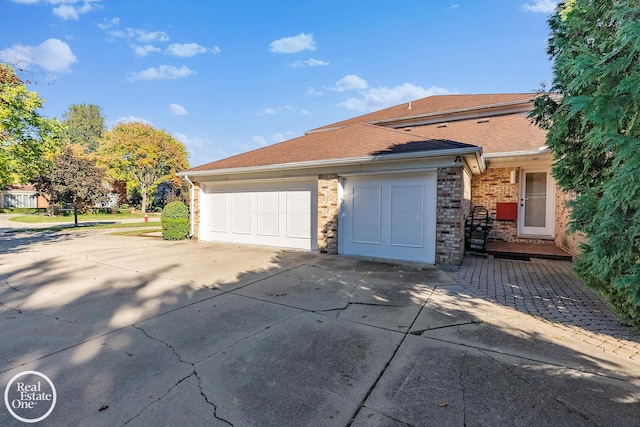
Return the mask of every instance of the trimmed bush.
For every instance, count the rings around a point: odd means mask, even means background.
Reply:
[[[161,221],[163,238],[166,240],[180,240],[185,239],[188,235],[190,230],[189,213],[188,207],[183,202],[175,201],[166,205],[161,214]]]

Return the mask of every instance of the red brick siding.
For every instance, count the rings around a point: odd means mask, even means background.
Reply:
[[[338,175],[333,174],[329,175],[318,175],[318,211],[317,244],[319,252],[331,254],[338,254],[338,230],[339,202],[338,198],[339,194],[339,180]]]
[[[437,203],[436,226],[436,249],[435,260],[436,264],[451,265],[459,265],[464,255],[464,190],[463,171],[462,167],[438,168],[437,177]]]

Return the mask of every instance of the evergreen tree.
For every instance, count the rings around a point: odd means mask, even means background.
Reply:
[[[547,144],[555,154],[553,173],[560,187],[576,196],[572,206],[572,230],[586,233],[587,240],[575,265],[576,272],[585,282],[606,297],[623,322],[640,325],[640,24],[640,6],[638,0],[571,0],[560,4],[556,12],[549,20],[551,34],[547,51],[554,62],[553,94],[546,94],[538,98],[532,118],[548,131]]]
[[[85,153],[92,153],[97,151],[103,133],[105,129],[105,120],[102,114],[100,107],[94,104],[72,104],[64,114],[63,118],[69,140],[73,144],[82,145],[85,149]]]

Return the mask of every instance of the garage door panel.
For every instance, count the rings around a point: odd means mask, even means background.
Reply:
[[[251,234],[251,213],[252,209],[251,202],[251,193],[247,192],[239,192],[237,193],[232,193],[232,209],[231,213],[233,221],[232,232],[236,234]]]
[[[339,248],[340,253],[412,261],[435,262],[436,178],[435,173],[420,174],[386,175],[346,178],[344,182],[344,197],[339,225],[340,229]]]
[[[390,244],[394,246],[400,246],[422,248],[424,240],[423,238],[424,216],[424,187],[420,186],[391,186],[391,216],[390,220],[391,224]]]
[[[257,194],[257,231],[258,235],[267,236],[279,236],[279,231],[280,212],[279,205],[279,191],[259,191]]]
[[[288,247],[302,249],[317,249],[317,189],[315,181],[279,182],[271,181],[266,184],[237,184],[225,183],[204,185],[200,203],[200,239],[205,240]]]
[[[351,201],[353,214],[352,217],[352,242],[366,244],[381,244],[381,186],[372,187],[362,186],[352,188],[352,197]]]
[[[209,215],[204,215],[210,219],[209,225],[212,231],[226,233],[228,230],[228,195],[225,193],[214,193],[209,196],[206,209],[209,211]]]
[[[311,216],[311,189],[289,189],[287,192],[287,237],[307,239],[311,237],[311,223],[309,219]]]

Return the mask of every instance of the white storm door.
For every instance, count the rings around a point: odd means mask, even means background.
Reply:
[[[525,170],[521,170],[518,224],[520,235],[527,235],[553,237],[554,232],[555,206],[555,186],[549,170]]]

